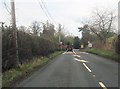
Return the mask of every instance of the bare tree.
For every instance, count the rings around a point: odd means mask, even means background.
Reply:
[[[39,34],[41,30],[40,23],[36,21],[35,20],[32,24],[32,30],[33,34],[38,35]]]
[[[28,29],[24,26],[20,26],[19,29],[21,31],[26,32],[26,29]]]
[[[114,13],[113,12],[105,11],[99,12],[101,11],[96,10],[94,14],[94,19],[92,19],[92,21],[90,25],[89,24],[89,29],[101,39],[99,40],[102,40],[105,44],[106,42],[106,38],[110,37],[113,32],[113,28],[112,30],[113,26],[113,22],[116,16],[112,14]]]

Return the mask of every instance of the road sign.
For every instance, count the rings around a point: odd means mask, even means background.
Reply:
[[[91,48],[92,47],[92,43],[89,43],[88,46],[89,47]]]
[[[62,42],[59,43],[62,45]]]
[[[81,45],[81,48],[84,48],[84,45]]]
[[[62,49],[62,46],[60,46],[60,49]]]

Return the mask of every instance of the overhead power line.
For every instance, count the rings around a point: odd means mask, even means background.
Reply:
[[[41,0],[41,2],[38,0],[37,0],[41,8],[46,16],[50,22],[54,22],[52,23],[57,24],[55,20],[53,19],[46,6],[43,1],[44,0]]]
[[[40,1],[38,0],[37,0],[39,4],[39,5],[43,11],[49,21],[51,22],[50,18],[49,17],[46,12],[45,12],[43,7]]]
[[[2,17],[4,20],[10,21],[10,18],[8,17],[8,15],[10,16],[11,15],[11,10],[10,7],[7,5],[6,0],[4,0],[2,3],[4,8],[5,8],[5,11],[8,11],[6,12],[7,14],[5,14],[4,10],[1,12],[2,13]],[[7,15],[7,14],[9,14]],[[7,22],[5,21],[5,22]]]
[[[3,3],[8,13],[11,14],[10,9],[6,3],[6,1],[4,0],[4,2]]]
[[[47,12],[49,16],[56,25],[56,22],[51,15],[43,1],[44,0],[41,0],[41,1],[43,5],[46,10],[46,12]]]

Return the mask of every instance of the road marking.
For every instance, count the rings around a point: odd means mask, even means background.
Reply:
[[[65,54],[72,54],[74,52],[65,52]]]
[[[88,66],[84,63],[83,64],[87,69],[89,72],[92,72]]]
[[[79,53],[88,54],[90,53],[84,52],[75,52],[73,51],[74,54]]]
[[[78,59],[76,58],[73,59],[78,61]]]
[[[74,59],[74,60],[82,62],[87,62],[89,61],[82,60],[75,58]]]
[[[72,53],[77,54],[75,52]]]
[[[75,56],[80,57],[82,56],[76,55],[72,55]]]
[[[76,54],[74,51],[73,49],[73,53]]]
[[[107,89],[105,85],[101,82],[99,82],[99,83],[103,89]]]
[[[62,53],[65,54],[67,52]]]
[[[97,75],[93,75],[94,79],[96,76]]]
[[[77,55],[77,57],[82,57],[78,55]]]
[[[90,54],[88,53],[83,53],[86,54]]]
[[[74,52],[77,53],[87,53],[85,52]]]

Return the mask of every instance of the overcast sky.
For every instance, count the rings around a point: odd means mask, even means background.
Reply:
[[[92,15],[92,11],[94,11],[96,9],[103,9],[111,11],[115,11],[116,16],[117,15],[118,1],[120,0],[42,0],[46,6],[48,10],[52,17],[55,21],[56,23],[58,23],[55,25],[57,29],[57,25],[58,24],[63,24],[65,29],[64,32],[67,32],[72,35],[81,37],[81,35],[78,31],[78,27],[82,26],[82,22],[84,22],[86,20],[90,19],[90,18]],[[30,26],[33,21],[45,22],[44,23],[48,20],[48,19],[39,5],[39,1],[41,2],[41,0],[16,0],[15,1],[16,14],[17,26],[23,25],[24,26]],[[10,0],[4,0],[0,0],[0,21],[6,22],[6,24],[10,24],[10,18],[11,18],[9,13],[6,9],[4,4],[2,3],[5,1],[7,6],[8,11],[10,8]],[[52,21],[51,19],[51,23],[55,23]]]

